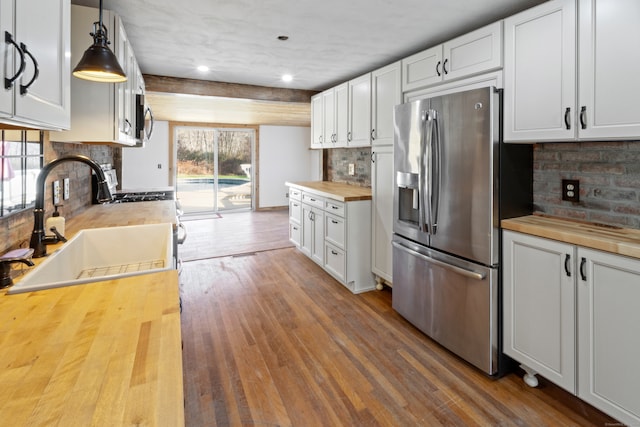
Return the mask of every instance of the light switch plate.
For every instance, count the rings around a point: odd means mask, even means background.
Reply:
[[[69,195],[69,187],[70,183],[69,182],[69,178],[64,178],[63,183],[63,200],[68,200],[70,196]]]
[[[352,176],[355,174],[355,164],[351,163],[348,166],[348,174]]]
[[[60,204],[60,181],[56,179],[53,183],[53,204],[55,205]]]

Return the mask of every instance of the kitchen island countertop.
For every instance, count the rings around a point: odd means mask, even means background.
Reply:
[[[184,425],[184,413],[179,296],[177,271],[171,270],[119,279],[13,295],[0,294],[0,380],[4,393],[0,406],[0,418],[14,426],[63,425]],[[68,237],[85,228],[170,222],[175,222],[175,202],[167,201],[92,206],[67,222]],[[49,246],[48,251],[52,252],[56,247]]]
[[[521,217],[502,220],[500,225],[505,229],[515,231],[586,247],[640,259],[640,230],[590,223],[582,221],[539,215],[530,215]]]
[[[310,181],[308,182],[286,182],[285,185],[292,187],[296,187],[302,190],[310,190],[321,196],[330,198],[344,202],[366,200],[372,200],[371,188],[367,187],[363,187],[355,185],[343,183],[327,181]]]

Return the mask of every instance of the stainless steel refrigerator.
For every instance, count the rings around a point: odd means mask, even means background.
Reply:
[[[394,201],[393,274],[393,308],[428,336],[491,376],[499,374],[501,354],[501,300],[499,266],[500,254],[500,218],[529,214],[532,208],[532,154],[530,146],[501,144],[501,92],[491,86],[402,104],[395,107],[394,167],[395,177]]]

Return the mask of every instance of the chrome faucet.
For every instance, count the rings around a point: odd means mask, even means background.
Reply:
[[[59,233],[53,236],[45,236],[44,223],[44,206],[45,184],[46,178],[52,169],[61,163],[72,161],[82,162],[91,167],[96,174],[98,179],[97,202],[102,203],[112,200],[112,196],[108,187],[106,178],[100,166],[94,161],[86,156],[78,155],[68,155],[53,160],[43,167],[37,178],[36,185],[36,197],[34,211],[34,226],[30,242],[30,247],[34,249],[33,258],[37,258],[46,256],[46,245],[58,243],[61,239]]]

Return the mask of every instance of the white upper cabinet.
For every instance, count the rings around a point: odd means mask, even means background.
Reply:
[[[348,145],[349,129],[348,116],[349,101],[348,103],[349,88],[348,83],[346,82],[334,88],[334,106],[335,116],[334,120],[335,140],[334,146],[339,147],[345,147]]]
[[[640,2],[633,0],[552,0],[516,15],[505,20],[505,106],[504,111],[505,119],[504,140],[510,142],[525,142],[634,139],[640,138],[640,105],[637,101],[637,95],[640,91],[640,52],[637,45],[640,38]],[[624,36],[619,32],[624,27]]]
[[[372,101],[372,145],[393,145],[394,128],[393,119],[394,107],[402,102],[401,79],[401,64],[399,61],[371,73]]]
[[[575,65],[576,51],[576,35],[575,0],[561,0],[547,2],[509,18],[505,19],[504,98],[505,125],[504,134],[505,141],[517,141],[570,140],[575,138],[576,120],[576,69]]]
[[[323,93],[314,95],[311,99],[311,137],[312,135],[311,146],[312,149],[319,149],[323,148],[324,123],[323,122]]]
[[[584,139],[611,139],[640,138],[640,103],[637,98],[640,93],[640,51],[639,47],[640,35],[640,2],[636,0],[581,0],[578,7],[579,19],[579,52],[578,56],[579,72],[579,138]]]
[[[371,124],[371,72],[349,81],[348,85],[349,103],[348,113],[349,117],[348,132],[348,146],[355,147],[370,146],[372,133]]]
[[[145,86],[136,78],[139,74],[132,50],[119,17],[110,11],[103,10],[103,23],[107,29],[110,45],[129,81],[121,83],[107,83],[88,81],[73,77],[71,81],[71,130],[60,132],[51,132],[50,137],[52,141],[112,144],[131,146],[136,144],[136,109],[134,108],[135,88]],[[71,8],[71,63],[74,67],[93,41],[89,33],[93,32],[93,23],[98,21],[99,9],[74,5]]]
[[[69,93],[70,65],[68,54],[70,47],[70,0],[0,0],[0,31],[4,40],[3,53],[0,57],[0,64],[3,70],[4,82],[0,97],[0,120],[5,123],[20,127],[47,129],[67,129],[70,125],[70,97]]]
[[[324,148],[332,147],[335,143],[336,139],[335,126],[335,92],[333,88],[323,92],[322,96],[323,126],[324,126],[323,135],[324,138],[323,143]]]
[[[439,45],[413,55],[402,60],[402,91],[406,92],[422,88],[445,81],[457,79],[501,68],[502,64],[502,20],[494,23]]]

